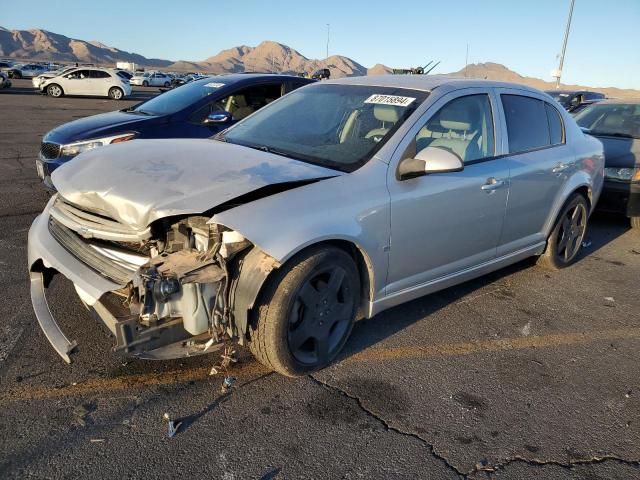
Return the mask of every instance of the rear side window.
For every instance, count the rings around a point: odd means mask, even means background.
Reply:
[[[506,119],[509,147],[509,153],[518,153],[545,147],[551,144],[550,138],[549,123],[544,101],[533,98],[519,95],[502,94],[501,97]]]
[[[558,145],[564,143],[564,133],[563,126],[560,115],[554,107],[547,103],[545,103],[549,128],[550,137],[550,141],[551,145]]]
[[[91,73],[91,78],[106,78],[110,77],[110,74],[108,72],[96,70],[92,70]]]

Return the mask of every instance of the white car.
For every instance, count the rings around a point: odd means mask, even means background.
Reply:
[[[107,96],[115,100],[119,100],[131,94],[131,87],[128,81],[124,78],[118,75],[114,70],[101,68],[79,67],[58,76],[45,80],[40,84],[39,89],[50,96],[55,97],[59,97],[63,95]]]
[[[142,86],[146,87],[151,86],[159,86],[170,87],[172,78],[170,75],[158,72],[146,72],[144,73],[139,73],[133,76],[130,81],[131,85]]]

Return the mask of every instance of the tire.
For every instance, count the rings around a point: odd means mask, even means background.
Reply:
[[[143,87],[148,87],[149,85],[150,84],[146,81],[143,81],[142,84]]]
[[[637,217],[630,217],[630,224],[632,228],[636,229],[640,229],[640,217],[636,216]]]
[[[52,97],[57,98],[61,97],[64,93],[62,87],[56,84],[49,84],[46,89],[47,95],[51,96]]]
[[[329,246],[319,246],[300,253],[275,272],[267,281],[253,314],[250,330],[249,348],[256,359],[270,369],[283,375],[293,377],[312,373],[324,367],[336,358],[351,333],[360,302],[360,280],[357,268],[352,258],[345,251]]]
[[[165,82],[164,85],[165,88],[169,88],[171,86],[170,82]]]
[[[20,71],[13,71],[12,78],[15,79],[22,79],[22,75]]]
[[[546,268],[553,270],[558,270],[566,267],[570,265],[575,261],[582,245],[586,232],[588,219],[589,207],[587,200],[581,193],[574,193],[569,198],[562,209],[556,221],[553,229],[547,240],[547,245],[545,251],[538,259],[538,264]]]
[[[119,100],[123,99],[124,95],[124,93],[122,89],[118,87],[113,87],[109,89],[108,95],[111,99],[115,100]]]

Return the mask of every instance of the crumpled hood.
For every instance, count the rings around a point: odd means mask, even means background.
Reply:
[[[143,229],[157,219],[175,215],[201,213],[223,203],[267,185],[342,175],[341,172],[241,146],[211,140],[189,139],[164,139],[160,140],[137,140],[103,147],[85,152],[54,171],[52,180],[61,196],[76,205],[100,210],[109,216],[136,229]]]

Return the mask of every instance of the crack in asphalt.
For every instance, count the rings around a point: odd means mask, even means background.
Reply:
[[[567,462],[552,460],[529,459],[521,456],[514,456],[500,463],[483,465],[479,463],[472,469],[466,472],[461,471],[445,457],[437,453],[433,444],[417,434],[405,431],[391,425],[382,417],[365,407],[361,399],[330,383],[320,380],[312,375],[308,377],[315,383],[328,390],[355,401],[359,408],[368,416],[382,424],[386,430],[415,439],[428,448],[432,456],[444,464],[446,468],[463,480],[484,472],[492,477],[498,470],[503,470],[513,463],[525,463],[533,467],[556,466],[569,470],[577,466],[598,464],[610,461],[635,467],[640,468],[640,460],[629,460],[613,455],[594,456],[588,459],[578,459]]]
[[[498,464],[479,467],[474,468],[468,475],[472,475],[477,473],[484,472],[492,475],[499,470],[503,470],[510,465],[514,463],[523,463],[535,467],[540,467],[548,465],[555,466],[565,469],[570,470],[574,467],[584,465],[591,465],[603,463],[610,461],[635,467],[640,468],[640,460],[630,460],[612,455],[604,455],[602,456],[594,456],[588,459],[579,459],[567,462],[563,462],[551,460],[528,459],[523,457],[517,456],[508,459],[504,462]]]
[[[438,454],[435,450],[434,446],[418,435],[413,433],[404,431],[396,427],[391,426],[386,420],[365,407],[359,397],[350,394],[338,387],[322,381],[311,375],[308,377],[315,383],[328,390],[355,401],[359,408],[367,415],[383,425],[386,430],[417,440],[426,447],[427,447],[433,457],[440,461],[447,469],[451,471],[459,478],[467,478],[467,474],[460,471],[454,466],[444,457]]]

